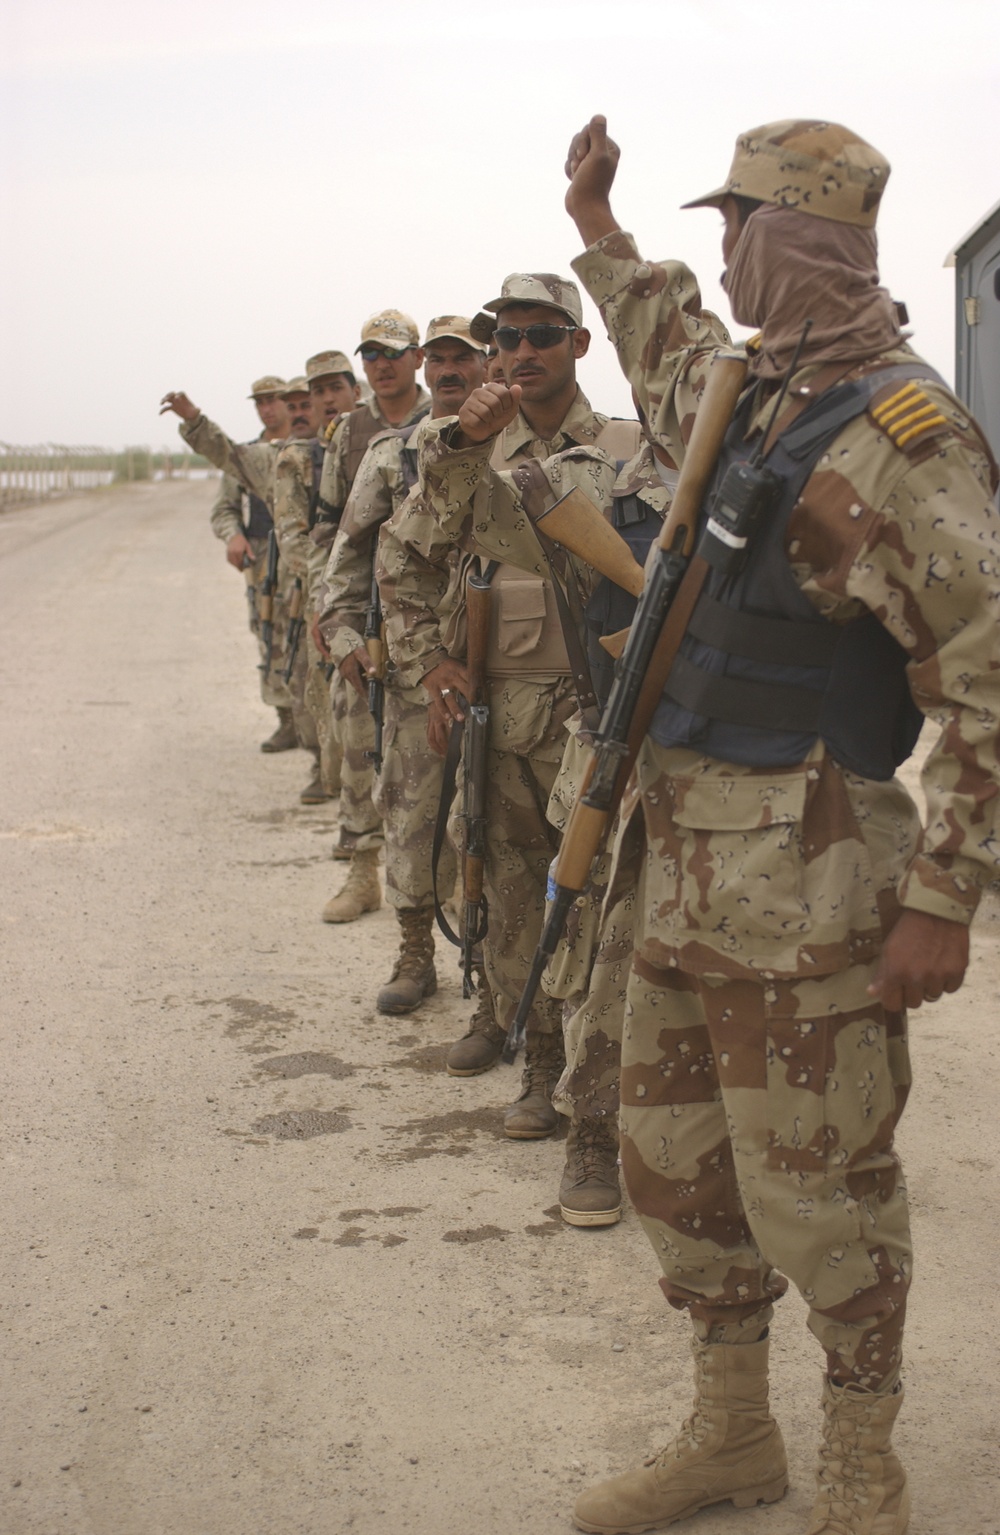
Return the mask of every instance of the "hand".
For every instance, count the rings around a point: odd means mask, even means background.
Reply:
[[[566,209],[577,225],[581,237],[588,246],[620,227],[612,214],[609,199],[620,156],[620,149],[614,141],[608,138],[606,118],[597,114],[571,141],[565,168],[570,185],[565,198]]]
[[[357,691],[362,698],[368,698],[368,680],[374,675],[375,669],[365,647],[356,647],[337,667],[345,681]]]
[[[430,697],[427,732],[429,746],[440,756],[445,756],[453,720],[464,721],[464,716],[457,695],[467,696],[470,690],[470,681],[465,667],[449,658],[435,667],[423,677],[422,684]]]
[[[226,560],[238,570],[242,571],[254,562],[254,555],[252,547],[246,537],[241,533],[235,533],[228,541],[226,545]]]
[[[318,613],[313,619],[310,628],[310,633],[314,644],[325,660],[330,661],[330,650],[325,636],[320,626],[320,617]]]
[[[175,392],[168,392],[161,401],[159,415],[172,411],[185,421],[194,421],[201,413],[200,408],[194,405],[184,392],[179,391]]]
[[[969,931],[963,924],[906,908],[885,943],[873,982],[868,988],[869,995],[878,998],[887,1011],[894,1012],[907,1008],[916,1009],[924,1003],[937,1001],[944,992],[956,992],[962,984],[969,957]]]
[[[509,386],[500,382],[487,384],[472,391],[460,409],[458,417],[459,430],[467,445],[483,443],[500,432],[517,417],[522,390],[520,385]]]

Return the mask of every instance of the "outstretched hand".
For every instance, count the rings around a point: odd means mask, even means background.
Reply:
[[[585,243],[589,245],[620,227],[611,212],[610,195],[620,157],[620,147],[607,135],[607,121],[603,115],[595,115],[583,129],[573,136],[564,168],[570,183],[565,200],[566,209],[576,224]]]
[[[162,415],[172,411],[185,421],[193,421],[201,414],[200,409],[194,405],[187,395],[181,391],[171,391],[166,394],[161,401],[159,414]]]
[[[517,417],[522,391],[520,386],[497,382],[487,384],[472,391],[460,409],[458,417],[459,428],[467,443],[478,444],[486,441],[508,426]]]
[[[963,924],[912,909],[905,909],[886,941],[872,984],[868,988],[869,994],[879,999],[886,1010],[891,1012],[918,1008],[925,1002],[938,1001],[943,992],[956,992],[961,986],[969,960],[969,932]]]

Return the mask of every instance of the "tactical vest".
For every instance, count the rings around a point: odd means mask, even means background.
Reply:
[[[767,466],[780,477],[780,491],[750,541],[746,561],[734,575],[711,569],[650,726],[650,735],[662,746],[683,746],[717,760],[758,767],[788,766],[803,762],[819,737],[836,761],[863,777],[886,781],[913,750],[924,717],[913,702],[905,676],[907,654],[871,612],[840,626],[822,617],[795,581],[785,548],[788,519],[817,464],[848,423],[863,413],[873,395],[895,379],[941,379],[924,363],[893,365],[827,390],[784,430],[767,456]],[[752,451],[745,439],[754,411],[753,390],[745,393],[727,435],[699,523],[704,530],[715,494],[730,464],[748,462]]]
[[[500,562],[491,562],[494,573],[491,583],[490,629],[485,670],[489,677],[570,675],[572,671],[551,582],[515,566]],[[633,456],[640,444],[639,423],[611,418],[601,430],[592,445],[611,455]],[[510,467],[504,455],[502,433],[494,445],[490,458],[491,467],[502,472]]]
[[[388,428],[386,422],[377,418],[369,406],[363,405],[350,412],[347,418],[345,460],[345,470],[348,486],[352,486],[371,439]],[[411,427],[419,423],[431,408],[428,400],[413,423],[407,425]]]
[[[602,707],[606,702],[614,676],[615,661],[599,643],[601,637],[620,632],[631,624],[637,604],[636,598],[605,576],[596,585],[586,606],[587,652],[595,692]],[[611,524],[629,546],[637,563],[644,566],[650,547],[658,538],[662,522],[660,514],[635,493],[613,497]],[[618,461],[618,473],[623,469],[623,461]]]

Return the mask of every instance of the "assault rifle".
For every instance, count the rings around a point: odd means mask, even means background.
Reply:
[[[281,674],[286,685],[290,683],[305,624],[303,615],[304,601],[303,581],[299,576],[294,579],[289,606],[289,622],[286,639],[288,650],[288,659],[284,670]]]
[[[272,527],[268,537],[266,574],[260,589],[258,601],[258,612],[261,623],[261,638],[264,649],[264,656],[259,668],[267,679],[270,672],[272,659],[274,594],[277,588],[279,555],[276,533]]]
[[[369,604],[367,605],[363,637],[372,668],[368,682],[368,706],[374,722],[374,749],[365,753],[366,758],[373,762],[376,774],[381,771],[383,760],[384,704],[384,683],[386,660],[386,646],[380,593],[375,573],[374,551]]]
[[[483,886],[486,852],[486,804],[489,740],[489,706],[486,700],[485,676],[491,601],[489,577],[474,569],[469,574],[466,587],[467,651],[466,666],[470,681],[470,697],[464,701],[463,794],[462,818],[465,830],[462,869],[463,906],[461,936],[461,961],[463,977],[463,996],[468,999],[475,994],[476,988],[472,965],[475,952],[485,938],[488,927],[488,908]]]
[[[526,1024],[542,973],[555,952],[572,905],[586,889],[593,861],[600,851],[710,566],[701,554],[693,554],[695,534],[701,504],[745,380],[746,362],[742,355],[719,352],[713,358],[671,507],[647,566],[636,614],[628,632],[601,642],[618,658],[615,677],[593,744],[592,753],[561,843],[554,873],[555,891],[533,963],[504,1047],[504,1059],[511,1062],[524,1041]],[[594,546],[585,535],[575,551],[571,524],[558,531],[551,521],[545,531],[598,568]]]
[[[251,628],[256,630],[258,619],[257,596],[253,578],[253,569],[255,562],[252,555],[244,554],[242,565],[245,583],[245,589],[248,606]]]

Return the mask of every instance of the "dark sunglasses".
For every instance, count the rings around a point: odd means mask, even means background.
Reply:
[[[397,348],[374,346],[361,346],[360,354],[365,362],[373,362],[383,357],[387,360],[394,361],[402,357],[411,347]]]
[[[507,352],[516,351],[523,337],[535,350],[545,350],[555,346],[579,327],[575,325],[562,325],[543,323],[536,323],[523,328],[512,326],[498,326],[494,332],[494,340],[500,349]]]

